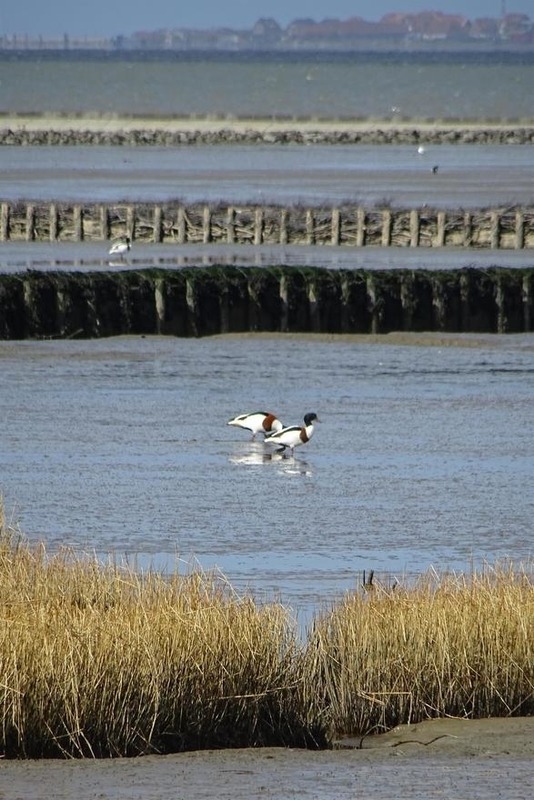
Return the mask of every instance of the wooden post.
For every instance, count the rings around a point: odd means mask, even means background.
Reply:
[[[205,204],[203,211],[203,227],[202,229],[203,243],[206,244],[210,243],[211,239],[211,211],[209,206]]]
[[[320,321],[319,306],[315,282],[311,279],[308,285],[308,298],[311,332],[320,332]]]
[[[460,298],[460,307],[461,311],[460,328],[459,332],[469,331],[471,323],[469,309],[469,275],[464,273],[459,276]]]
[[[413,209],[410,213],[410,247],[419,247],[420,231],[420,220],[419,213],[417,209]]]
[[[263,238],[263,209],[260,207],[255,208],[254,238],[254,244],[258,245],[262,244]]]
[[[155,281],[154,287],[157,333],[160,334],[164,333],[165,315],[165,283],[164,278],[160,278]]]
[[[472,247],[472,214],[467,211],[464,214],[464,225],[463,236],[464,240],[463,244],[467,247]]]
[[[227,243],[232,244],[235,242],[235,209],[232,207],[228,207],[227,213],[226,230],[227,233],[226,237]]]
[[[0,241],[8,241],[10,238],[10,209],[9,204],[5,202],[1,204],[0,211]]]
[[[506,332],[507,322],[504,305],[505,301],[505,294],[502,280],[498,277],[496,282],[495,293],[495,297],[497,309],[497,333],[501,334]]]
[[[288,213],[287,209],[283,208],[280,212],[280,244],[288,244],[288,231],[287,227]]]
[[[340,242],[340,212],[338,208],[333,208],[331,214],[331,242],[332,246],[338,246]]]
[[[187,234],[186,223],[185,210],[182,205],[177,210],[177,239],[179,244],[185,244],[187,240]]]
[[[533,328],[532,327],[531,311],[532,303],[532,288],[530,275],[524,274],[522,282],[522,291],[523,313],[524,324],[523,331],[526,332],[531,332]]]
[[[371,313],[371,333],[376,334],[379,332],[380,328],[379,309],[377,307],[377,303],[375,278],[372,274],[368,274],[366,280],[366,285],[368,301]]]
[[[366,238],[366,216],[365,209],[360,206],[357,210],[357,222],[356,245],[359,247],[364,246]]]
[[[384,209],[382,213],[382,238],[381,245],[388,248],[391,244],[391,238],[392,216],[390,209]]]
[[[436,247],[442,247],[445,245],[446,227],[446,215],[444,211],[438,211],[437,216],[437,226]]]
[[[126,234],[130,239],[133,242],[135,238],[135,205],[131,204],[127,206],[126,215]]]
[[[108,206],[102,205],[100,207],[100,218],[101,236],[104,241],[109,240],[110,236],[110,218]]]
[[[500,217],[498,211],[492,211],[490,217],[491,224],[490,233],[490,244],[491,248],[496,249],[500,248]]]
[[[341,307],[340,311],[341,317],[341,326],[340,330],[342,333],[346,333],[350,331],[349,311],[350,289],[348,274],[345,272],[341,282]]]
[[[524,249],[524,215],[523,211],[518,209],[515,215],[515,240],[514,245],[515,249]]]
[[[26,210],[26,241],[34,241],[35,237],[35,206],[32,204],[28,204]]]
[[[198,335],[198,328],[196,314],[196,301],[194,285],[191,277],[186,278],[186,302],[188,313],[188,329],[194,337]]]
[[[306,245],[313,245],[315,236],[314,225],[314,213],[312,209],[306,209]]]
[[[73,208],[73,235],[74,241],[79,242],[83,240],[83,215],[82,208],[79,204],[75,204]]]
[[[280,285],[279,294],[281,302],[281,314],[279,323],[280,325],[280,332],[286,332],[288,329],[288,295],[287,276],[283,273],[280,279]]]
[[[57,241],[59,237],[58,212],[57,205],[53,202],[49,207],[49,240],[53,242]]]
[[[160,205],[155,205],[153,213],[153,243],[162,243],[162,209]]]

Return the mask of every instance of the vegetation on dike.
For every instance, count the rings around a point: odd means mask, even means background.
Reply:
[[[496,568],[466,577],[429,575],[415,587],[388,589],[370,583],[317,616],[304,642],[300,640],[289,611],[278,603],[258,604],[252,597],[239,597],[221,576],[201,573],[166,576],[137,570],[66,551],[49,556],[42,545],[32,546],[5,522],[0,513],[0,754],[6,757],[110,757],[217,747],[272,746],[328,747],[338,734],[366,735],[405,722],[446,715],[474,717],[532,714],[534,707],[534,589],[529,569]]]

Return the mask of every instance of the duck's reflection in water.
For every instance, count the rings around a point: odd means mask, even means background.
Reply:
[[[229,457],[230,463],[238,465],[250,466],[273,465],[279,473],[290,475],[303,475],[310,476],[313,474],[313,470],[307,461],[284,452],[273,451],[261,444],[250,443],[249,447],[246,451],[234,452]]]

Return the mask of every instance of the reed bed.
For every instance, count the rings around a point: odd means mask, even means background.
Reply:
[[[67,550],[48,558],[43,546],[34,548],[5,532],[0,537],[0,750],[6,757],[103,757],[215,747],[266,745],[314,745],[307,720],[300,718],[298,652],[295,634],[286,609],[279,604],[259,605],[249,597],[237,597],[222,577],[197,571],[165,578],[156,574],[142,574],[111,564],[103,566],[89,556],[76,556]]]
[[[347,597],[317,620],[308,644],[306,675],[323,694],[320,702],[329,712],[337,730],[360,735],[387,730],[398,724],[415,722],[428,718],[450,716],[476,718],[534,714],[534,587],[531,567],[516,568],[512,564],[486,568],[469,575],[438,575],[432,571],[411,588],[383,588],[372,582],[362,591]]]
[[[371,580],[316,617],[303,642],[288,609],[277,603],[260,604],[250,596],[238,596],[221,575],[195,571],[165,576],[63,550],[50,556],[42,545],[31,545],[3,519],[0,502],[0,757],[113,757],[219,747],[256,746],[330,747],[337,735],[365,735],[429,717],[456,716],[472,718],[534,714],[534,586],[531,567],[498,566],[465,576],[428,574],[413,586],[390,588]]]

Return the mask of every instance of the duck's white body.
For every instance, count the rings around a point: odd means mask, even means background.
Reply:
[[[129,251],[131,247],[131,241],[129,237],[126,237],[124,241],[114,243],[109,251],[109,255],[115,256],[119,256],[123,258],[125,253]]]
[[[293,452],[295,447],[299,446],[306,443],[312,438],[314,431],[314,421],[320,421],[315,413],[307,413],[304,418],[304,426],[292,426],[284,428],[266,437],[265,442],[269,444],[279,445],[281,451],[288,449]]]
[[[281,422],[274,414],[267,412],[254,412],[239,415],[228,421],[228,425],[239,427],[248,430],[252,432],[252,439],[254,440],[257,433],[262,433],[266,436],[274,432],[280,431],[284,428]]]

